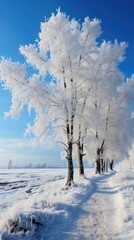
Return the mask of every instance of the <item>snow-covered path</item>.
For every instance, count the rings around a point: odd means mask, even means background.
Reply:
[[[66,222],[66,227],[62,229],[58,228],[59,229],[55,233],[56,240],[64,239],[65,240],[115,240],[119,239],[120,232],[122,223],[122,216],[119,214],[122,214],[122,202],[123,200],[121,194],[118,190],[118,186],[113,186],[111,180],[115,173],[110,174],[101,176],[97,176],[93,177],[92,181],[92,189],[93,190],[89,189],[89,194],[87,194],[85,199],[79,206],[72,214],[71,221]],[[120,204],[117,204],[119,200]],[[54,239],[53,237],[49,239]]]
[[[68,240],[116,240],[123,239],[120,236],[122,225],[123,200],[117,184],[113,185],[113,179],[116,172],[108,174],[99,176],[92,176],[89,181],[91,182],[91,187],[84,197],[79,201],[79,205],[72,207],[72,210],[69,209],[67,218],[64,223],[59,221],[57,225],[56,224],[51,232],[51,229],[47,235],[46,233],[46,239],[51,240],[63,240],[61,239]]]
[[[121,224],[121,216],[119,215],[120,211],[116,208],[121,206],[117,206],[116,196],[120,194],[118,191],[118,186],[111,186],[110,181],[111,175],[104,175],[106,176],[97,177],[93,179],[93,187],[94,189],[91,196],[88,200],[82,207],[82,210],[83,214],[79,216],[78,220],[75,224],[74,230],[76,237],[72,239],[83,240],[98,240],[108,240],[117,239],[116,237],[118,234],[120,230]],[[118,198],[121,197],[122,196],[118,196]]]
[[[113,172],[99,176],[94,174],[93,169],[86,169],[86,176],[89,178],[79,179],[78,172],[76,171],[75,176],[76,184],[67,190],[64,188],[66,180],[64,171],[57,169],[56,171],[45,174],[42,171],[35,174],[33,171],[24,174],[24,176],[17,173],[13,173],[12,180],[14,175],[16,178],[17,188],[12,187],[12,183],[4,188],[2,184],[1,188],[0,197],[1,201],[0,222],[0,236],[2,240],[134,240],[134,184],[134,170],[129,171]],[[19,225],[28,228],[26,234],[17,230],[13,233],[5,229],[10,218],[15,223],[15,219],[19,219]],[[41,224],[36,229],[30,222],[33,217]],[[22,180],[28,181],[26,186],[21,187],[19,175]],[[3,185],[3,181],[7,182],[7,178],[5,174],[1,181]]]

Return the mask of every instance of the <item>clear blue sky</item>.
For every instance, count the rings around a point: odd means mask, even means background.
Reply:
[[[44,17],[50,17],[51,13],[56,11],[60,5],[61,11],[65,12],[72,18],[83,21],[84,17],[89,16],[91,19],[95,17],[101,19],[102,23],[102,29],[103,33],[101,37],[104,39],[113,41],[115,38],[119,41],[126,41],[129,45],[126,54],[126,60],[121,66],[122,71],[129,77],[134,71],[134,0],[0,0],[0,56],[10,57],[14,61],[18,61],[23,62],[24,60],[18,51],[19,45],[23,45],[33,43],[38,36],[40,29],[40,22],[44,21]],[[58,148],[48,149],[42,149],[42,147],[34,149],[32,148],[30,143],[23,140],[24,136],[24,131],[26,124],[32,120],[32,116],[28,116],[26,110],[23,112],[18,120],[4,119],[4,112],[9,110],[10,103],[11,99],[9,91],[4,91],[0,89],[0,166],[5,165],[10,157],[16,165],[32,161],[37,162],[41,161],[44,162],[48,162],[56,164],[65,164],[65,161],[60,161],[60,152]]]

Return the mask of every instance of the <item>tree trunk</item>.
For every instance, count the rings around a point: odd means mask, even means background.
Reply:
[[[67,181],[66,185],[68,186],[72,186],[71,185],[73,182],[74,169],[73,168],[72,153],[72,142],[69,142],[68,145],[67,151],[67,155],[66,159],[67,157],[68,167],[68,174]]]
[[[79,170],[79,174],[80,176],[84,176],[84,170],[83,157],[83,144],[80,143],[80,140],[77,145],[78,149],[78,160]]]
[[[99,173],[100,175],[100,149],[98,147],[97,152],[97,156],[96,165],[95,174]]]
[[[104,162],[102,157],[100,160],[100,169],[101,173],[104,173]]]
[[[104,152],[103,147],[102,147],[100,151],[100,170],[102,174],[104,171],[104,165],[103,152]]]
[[[104,167],[105,165],[104,170],[106,172],[108,172],[108,164],[109,160],[107,159],[106,158],[105,163]]]
[[[110,170],[114,171],[113,170],[113,161],[112,159],[109,163]]]

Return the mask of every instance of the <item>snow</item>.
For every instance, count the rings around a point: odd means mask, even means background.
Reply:
[[[94,169],[86,169],[86,178],[79,178],[77,170],[75,168],[75,182],[72,187],[68,188],[65,187],[66,179],[66,169],[19,169],[1,170],[0,177],[0,226],[1,240],[13,240],[30,239],[34,240],[38,239],[43,240],[61,239],[68,240],[117,240],[134,240],[134,231],[133,227],[134,221],[134,170],[118,170],[101,175],[94,175]],[[13,226],[17,221],[17,225],[13,230]]]

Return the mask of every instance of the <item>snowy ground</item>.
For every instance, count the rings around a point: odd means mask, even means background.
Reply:
[[[39,170],[36,169],[32,170],[0,170],[0,226],[1,240],[69,240],[134,240],[134,170],[120,171],[116,171],[100,176],[94,176],[94,169],[86,169],[86,179],[79,179],[77,171],[75,171],[75,184],[69,190],[65,189],[66,176],[67,170],[65,169],[47,169]]]

